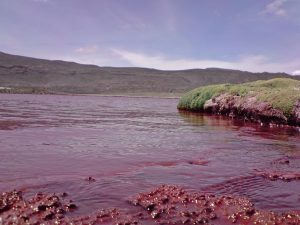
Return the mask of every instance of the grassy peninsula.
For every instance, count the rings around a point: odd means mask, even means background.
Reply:
[[[271,122],[284,124],[299,125],[300,123],[300,81],[287,78],[277,78],[269,80],[262,80],[240,84],[229,84],[211,85],[197,88],[183,95],[180,100],[177,109],[195,111],[202,111],[220,114],[226,114],[232,116],[242,117],[246,119],[263,122]]]

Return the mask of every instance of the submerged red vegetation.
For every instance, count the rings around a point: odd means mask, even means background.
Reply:
[[[222,195],[218,196],[212,194],[202,193],[192,193],[176,186],[163,185],[151,191],[139,194],[127,202],[137,207],[132,210],[108,209],[101,210],[87,216],[76,217],[72,217],[72,211],[76,210],[77,206],[71,200],[66,200],[68,194],[64,193],[60,195],[39,193],[34,197],[29,200],[25,200],[22,193],[15,191],[3,193],[0,198],[0,224],[37,224],[41,223],[46,224],[126,224],[203,224],[211,223],[216,224],[231,224],[235,223],[242,224],[300,224],[300,211],[281,214],[263,210],[257,209],[247,198]]]

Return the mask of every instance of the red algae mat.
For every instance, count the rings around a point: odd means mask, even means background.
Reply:
[[[128,204],[132,204],[136,207],[130,212],[120,209],[102,209],[92,214],[81,217],[72,217],[72,213],[76,210],[78,206],[70,200],[66,200],[68,196],[66,192],[60,195],[48,195],[41,193],[36,194],[36,196],[28,200],[24,199],[21,192],[16,191],[4,193],[0,196],[0,223],[3,224],[120,224],[128,225],[131,224],[296,224],[300,224],[300,212],[276,213],[258,209],[246,198],[222,195],[218,196],[212,194],[188,192],[183,189],[176,186],[163,185],[149,192],[139,194],[128,201]]]

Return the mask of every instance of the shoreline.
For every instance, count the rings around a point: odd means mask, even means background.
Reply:
[[[255,126],[271,128],[278,129],[292,129],[298,131],[296,132],[300,132],[300,127],[299,125],[295,126],[287,124],[273,123],[264,123],[260,121],[254,120],[246,119],[245,120],[243,116],[230,116],[226,114],[208,112],[204,110],[201,111],[197,110],[190,110],[178,109],[179,113],[184,114],[188,114],[196,116],[208,116],[221,118],[223,120],[230,120],[236,122],[240,124],[243,124],[243,126],[255,125]]]
[[[118,95],[110,94],[69,94],[72,96],[84,96],[107,97],[118,97],[135,98],[156,98],[173,99],[178,99],[181,97],[179,96],[175,96],[159,95],[133,95],[117,94]]]
[[[299,131],[300,131],[300,124],[281,123],[275,122],[270,119],[266,118],[263,121],[254,117],[250,118],[243,115],[227,113],[215,113],[210,111],[204,110],[192,110],[178,109],[180,112],[185,113],[190,113],[196,115],[216,116],[220,116],[224,118],[221,119],[226,119],[233,120],[246,123],[250,123],[254,124],[259,125],[262,127],[277,128],[288,128],[295,129]]]
[[[145,93],[139,93],[138,95],[132,94],[86,94],[68,93],[58,93],[60,92],[52,93],[12,93],[0,92],[0,96],[1,94],[14,95],[51,95],[70,96],[83,96],[102,97],[117,97],[136,98],[155,98],[174,99],[180,99],[180,98],[182,94],[175,94],[174,96],[163,93],[157,95],[153,94]]]

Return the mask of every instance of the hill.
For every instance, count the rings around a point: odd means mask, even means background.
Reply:
[[[85,65],[72,62],[68,62],[56,60],[48,60],[12,55],[0,52],[0,87],[2,92],[11,92],[30,93],[34,92],[59,93],[86,94],[123,95],[149,95],[178,96],[187,91],[197,87],[211,84],[230,83],[239,83],[272,78],[279,77],[287,78],[292,76],[285,73],[252,73],[243,71],[219,69],[215,68],[207,69],[196,69],[177,71],[165,71],[152,69],[128,67],[124,68],[110,67],[101,67],[93,65]],[[292,77],[298,80],[299,77]],[[9,87],[10,89],[2,87]]]

